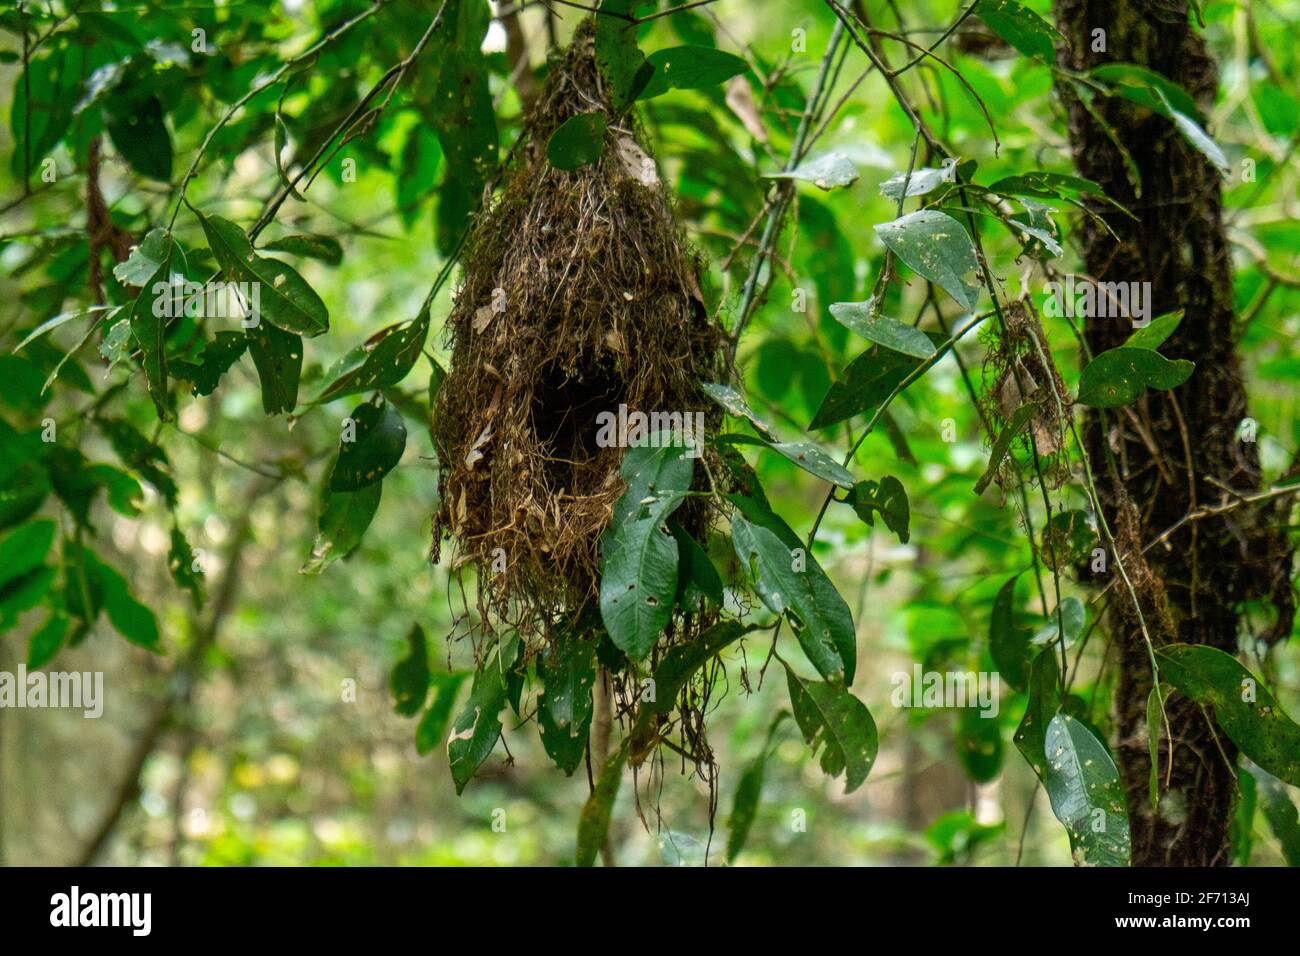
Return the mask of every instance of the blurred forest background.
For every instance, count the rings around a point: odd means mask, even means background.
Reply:
[[[359,550],[316,575],[299,574],[315,534],[320,478],[351,399],[272,419],[263,414],[255,371],[247,361],[233,368],[214,397],[182,401],[164,443],[178,487],[177,524],[203,556],[207,599],[200,611],[167,573],[172,514],[149,484],[139,519],[95,506],[96,547],[158,618],[165,654],[153,655],[118,638],[104,620],[82,644],[61,650],[58,668],[106,672],[104,717],[43,710],[0,710],[0,851],[4,864],[557,864],[572,860],[575,822],[589,791],[584,769],[567,779],[548,762],[534,730],[507,712],[504,741],[458,798],[443,753],[416,754],[413,720],[395,714],[388,680],[413,621],[423,624],[440,667],[473,668],[463,643],[445,644],[463,584],[428,557],[438,478],[429,434],[411,417],[407,447]],[[856,459],[863,474],[897,474],[912,500],[909,543],[838,508],[828,513],[816,552],[855,614],[860,662],[853,689],[877,717],[881,753],[865,786],[848,796],[819,770],[791,721],[774,732],[759,811],[738,864],[1069,865],[1069,843],[1033,773],[1010,744],[1026,701],[1005,688],[995,739],[981,743],[979,783],[968,774],[971,743],[956,712],[891,707],[894,673],[978,661],[985,653],[993,598],[1006,579],[1031,565],[1024,528],[998,490],[971,492],[988,459],[987,440],[951,355],[892,406],[899,434],[873,433]],[[1300,1],[1206,2],[1203,31],[1221,64],[1220,94],[1207,123],[1234,167],[1253,157],[1258,177],[1225,181],[1240,311],[1250,315],[1241,346],[1265,476],[1281,474],[1300,445],[1300,210],[1296,193]],[[847,153],[861,174],[853,186],[830,193],[799,183],[792,229],[778,242],[770,292],[741,345],[737,362],[754,409],[797,432],[861,345],[826,313],[829,303],[866,299],[885,254],[871,227],[896,215],[879,184],[908,167],[914,131],[880,80],[851,52],[833,74],[832,99],[845,98],[818,147]],[[639,107],[687,235],[712,261],[712,300],[735,301],[737,282],[717,266],[759,209],[768,183],[758,175],[779,167],[836,22],[823,3],[720,0],[643,26],[641,48],[713,43],[756,64],[772,86],[752,80],[758,107],[737,107],[725,89],[672,91]],[[306,196],[280,210],[275,233],[328,233],[342,242],[342,262],[293,261],[329,307],[334,329],[307,344],[302,394],[316,394],[333,362],[378,328],[413,317],[449,252],[442,231],[456,204],[438,189],[445,165],[404,87],[369,135],[343,145]],[[82,297],[87,272],[82,188],[55,186],[25,201],[8,123],[0,139],[0,385],[6,416],[55,416],[61,429],[81,430],[91,393],[33,394],[54,360],[37,349],[13,351],[22,333]],[[971,17],[944,50],[987,107],[1001,141],[995,153],[983,113],[951,72],[923,63],[907,79],[942,140],[979,165],[981,182],[1031,169],[1072,171],[1062,118],[1047,68],[1017,54]],[[781,678],[744,689],[734,667],[709,724],[721,771],[713,836],[707,788],[689,773],[665,773],[657,812],[622,789],[610,832],[622,864],[692,864],[723,859],[727,816],[743,770],[765,750],[771,718],[786,704]],[[250,78],[368,4],[335,0],[218,4],[199,96],[169,105],[179,176],[203,136]],[[407,52],[433,9],[427,0],[388,4],[298,80],[286,96],[290,140],[307,138]],[[189,188],[200,209],[248,224],[276,184],[272,92],[224,131],[219,158]],[[514,66],[522,44],[534,69],[575,30],[583,11],[537,4],[490,26],[484,45],[499,117],[519,115]],[[106,146],[101,183],[114,220],[139,240],[176,194],[164,184],[143,179]],[[750,454],[775,507],[802,535],[817,513],[826,486],[776,455]],[[51,2],[43,30],[119,30],[149,41],[132,3],[75,4]],[[930,44],[965,7],[949,0],[867,4],[878,23]],[[1044,285],[1010,234],[988,230],[988,254],[1005,284]],[[1300,659],[1294,640],[1259,667],[1291,713],[1300,713]],[[1106,645],[1100,634],[1084,655],[1076,688],[1093,722],[1107,730],[1109,687],[1093,680]],[[3,622],[0,670],[16,670],[41,619],[34,611]],[[0,115],[9,116],[22,53],[20,34],[0,35]],[[1254,865],[1282,864],[1283,850],[1261,815],[1242,822]],[[190,72],[188,13],[177,8],[165,52]],[[441,323],[450,309],[455,277],[436,297],[428,348],[446,365]],[[80,358],[96,392],[119,380],[89,347]],[[1068,325],[1048,319],[1047,330],[1065,364],[1075,355]],[[152,412],[143,388],[132,388],[126,415],[148,429]],[[972,334],[958,350],[965,367],[979,376],[984,345]],[[1065,263],[1078,261],[1071,213],[1061,210]],[[401,385],[418,415],[427,366]],[[74,347],[82,330],[67,325],[50,335],[60,352]],[[182,212],[177,238],[201,246],[199,226]],[[86,432],[82,452],[107,456],[104,439]],[[60,176],[78,176],[66,147],[59,149]],[[748,645],[749,659],[767,652],[761,637]]]

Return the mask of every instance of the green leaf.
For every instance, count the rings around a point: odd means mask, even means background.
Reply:
[[[674,709],[678,697],[697,672],[724,649],[750,632],[753,628],[745,626],[736,621],[722,621],[709,627],[692,642],[672,647],[654,672],[654,700],[643,701],[630,737],[636,743],[638,752],[644,752],[647,735],[651,733],[656,717],[666,716]]]
[[[296,234],[285,236],[264,245],[264,249],[315,259],[337,266],[342,262],[343,250],[338,240],[330,236],[315,234]]]
[[[1300,786],[1300,729],[1282,709],[1268,688],[1232,656],[1216,648],[1203,645],[1173,644],[1157,649],[1157,657],[1162,678],[1197,703],[1212,708],[1216,722],[1244,754],[1272,775],[1293,786]]]
[[[246,331],[246,342],[259,376],[263,409],[269,415],[292,411],[296,405],[303,360],[303,343],[301,337],[269,323],[260,323]],[[227,342],[227,349],[233,347]]]
[[[1080,378],[1077,402],[1092,407],[1111,407],[1131,404],[1139,398],[1147,387],[1166,390],[1180,386],[1190,377],[1195,367],[1192,362],[1184,359],[1171,360],[1150,349],[1122,346],[1098,354],[1084,369]]]
[[[978,0],[973,11],[1000,37],[1025,56],[1034,57],[1052,65],[1055,61],[1055,43],[1065,42],[1061,34],[1038,14],[1013,0]]]
[[[1040,779],[1044,779],[1047,768],[1046,747],[1046,735],[1049,722],[1061,707],[1060,672],[1056,660],[1051,652],[1041,652],[1030,662],[1026,710],[1014,736],[1014,743]]]
[[[746,72],[749,66],[742,58],[709,46],[684,45],[660,50],[650,54],[645,58],[655,71],[638,98],[645,101],[673,89],[707,89]]]
[[[1089,557],[1098,543],[1098,537],[1088,513],[1077,509],[1057,512],[1044,527],[1040,536],[1040,558],[1050,570],[1061,570]]]
[[[128,258],[113,268],[113,274],[122,284],[140,287],[148,287],[149,281],[169,259],[173,248],[173,242],[167,229],[160,227],[150,230],[140,244],[132,248]]]
[[[402,153],[400,170],[394,181],[398,211],[406,228],[410,230],[415,223],[425,201],[434,191],[438,173],[442,164],[442,151],[436,132],[426,124],[419,123],[409,131]]]
[[[637,26],[632,15],[638,0],[601,0],[595,28],[594,53],[597,65],[608,86],[610,103],[614,110],[620,112],[630,105],[650,81],[655,70],[647,61],[637,45]]]
[[[757,814],[762,789],[766,763],[776,731],[782,722],[789,714],[785,711],[780,711],[769,727],[765,741],[759,754],[744,770],[738,782],[728,823],[729,830],[726,853],[728,863],[733,862],[742,850]]]
[[[447,737],[447,729],[460,687],[469,675],[463,672],[431,674],[432,701],[417,726],[415,741],[417,753],[422,756],[426,755],[439,747]]]
[[[1238,866],[1249,866],[1254,843],[1254,823],[1258,800],[1256,779],[1252,772],[1239,772],[1237,776],[1238,796],[1235,802],[1234,813],[1230,831],[1233,862]]]
[[[956,746],[958,756],[968,777],[978,783],[987,783],[995,779],[1001,771],[1003,760],[1003,745],[999,722],[995,716],[984,716],[977,707],[964,707],[961,711],[958,723]]]
[[[1061,639],[1062,629],[1064,633],[1064,647],[1069,648],[1082,634],[1086,624],[1086,608],[1076,596],[1067,596],[1061,600],[1058,611],[1054,611],[1048,618],[1048,623],[1031,637],[1031,645],[1051,647]]]
[[[1159,795],[1160,763],[1159,758],[1160,744],[1163,734],[1163,696],[1159,684],[1155,684],[1148,695],[1146,710],[1146,727],[1150,768],[1148,783],[1148,793],[1153,814],[1158,813],[1159,803]]]
[[[580,763],[586,747],[593,710],[592,692],[596,675],[596,640],[584,640],[575,631],[560,631],[555,643],[545,651],[538,661],[538,676],[544,689],[538,700],[538,722],[544,748],[553,761],[570,776]]]
[[[407,717],[414,716],[423,708],[429,692],[430,680],[426,639],[422,628],[418,623],[413,625],[407,637],[409,648],[408,655],[396,664],[390,676],[390,686],[395,701],[394,712]]]
[[[349,352],[325,377],[330,383],[310,404],[318,404],[359,392],[389,388],[400,383],[414,366],[420,355],[426,340],[430,322],[429,310],[425,308],[416,319],[404,325],[391,325],[380,331]]]
[[[335,561],[348,556],[359,545],[379,506],[382,490],[382,482],[375,482],[356,491],[333,492],[324,487],[317,533],[310,556],[300,569],[302,574],[318,574]]]
[[[1008,423],[996,439],[990,453],[988,466],[974,487],[975,494],[982,494],[997,474],[1014,441],[1041,407],[1039,403],[1030,401],[1019,406]]]
[[[854,359],[846,368],[843,376],[831,386],[809,426],[809,430],[818,430],[862,414],[873,415],[901,383],[921,367],[923,361],[876,344]],[[943,341],[937,335],[931,341]]]
[[[211,395],[218,387],[221,378],[241,357],[249,345],[250,339],[244,332],[218,331],[213,339],[205,343],[198,357],[199,363],[181,362],[173,363],[171,370],[174,377],[190,382],[192,394],[199,396]]]
[[[70,623],[68,616],[55,612],[46,621],[31,637],[26,664],[28,671],[33,671],[42,667],[56,656],[66,639]]]
[[[1161,89],[1156,89],[1156,94],[1168,111],[1170,118],[1183,136],[1216,167],[1221,176],[1230,176],[1231,168],[1220,146],[1216,143],[1193,117],[1194,113],[1190,115],[1171,106],[1166,94]]]
[[[922,210],[874,227],[879,239],[917,274],[943,288],[967,311],[974,311],[981,290],[978,282],[969,282],[967,276],[978,273],[979,268],[974,245],[963,227],[949,215],[933,210]]]
[[[934,355],[936,350],[930,338],[922,331],[885,316],[873,315],[873,302],[869,300],[864,302],[843,302],[830,305],[830,312],[842,325],[872,342],[891,350],[920,359],[927,359]]]
[[[1300,813],[1284,785],[1272,775],[1254,767],[1251,772],[1241,774],[1242,779],[1251,778],[1256,779],[1260,805],[1274,835],[1281,847],[1284,859],[1289,867],[1300,867]]]
[[[822,746],[820,766],[827,775],[835,777],[845,774],[845,794],[853,792],[866,780],[878,753],[878,739],[876,727],[868,709],[842,685],[809,681],[800,677],[787,665],[787,680],[793,714],[805,740],[815,753]]]
[[[329,330],[328,310],[310,285],[293,268],[278,260],[259,256],[254,250],[243,230],[233,222],[216,216],[206,216],[194,210],[207,237],[211,250],[227,281],[259,283],[260,313],[257,317],[285,331],[313,336]]]
[[[667,432],[647,437],[640,446],[627,450],[620,471],[627,488],[615,503],[611,525],[602,538],[602,573],[600,591],[600,613],[612,642],[635,662],[646,658],[672,613],[678,578],[678,546],[665,522],[680,503],[693,478],[693,463],[683,448],[669,445]]]
[[[629,753],[629,741],[625,740],[618,750],[606,761],[593,790],[582,810],[578,828],[575,861],[579,867],[588,867],[593,865],[607,834],[611,815]]]
[[[171,397],[167,387],[168,369],[165,343],[166,333],[166,319],[156,307],[160,300],[159,287],[163,296],[170,294],[171,257],[169,248],[155,272],[138,294],[128,316],[132,334],[143,352],[143,364],[148,390],[160,420],[169,422],[173,416]]]
[[[43,565],[53,541],[57,526],[53,520],[37,520],[21,526],[0,540],[0,590]]]
[[[373,400],[357,406],[350,416],[352,435],[346,429],[335,464],[328,482],[328,489],[332,492],[358,491],[379,481],[398,464],[404,451],[406,442],[406,428],[401,415],[393,405],[380,396]]]
[[[1124,790],[1116,768],[1107,749],[1084,724],[1066,714],[1056,714],[1048,725],[1045,740],[1046,768],[1044,782],[1055,814],[1069,834],[1074,862],[1079,866],[1129,866],[1131,857],[1130,836]]]
[[[705,394],[731,415],[746,419],[762,436],[770,441],[776,441],[775,434],[769,425],[756,415],[739,392],[727,385],[715,383],[702,383],[701,388]]]
[[[665,523],[684,498],[680,492],[667,492],[659,497],[653,497],[644,507],[611,526],[602,539],[603,564],[600,591],[600,609],[603,621],[613,643],[635,662],[647,657],[671,617],[677,588],[679,557],[678,544]]]
[[[14,625],[22,614],[39,604],[48,594],[55,576],[55,569],[43,565],[12,581],[0,591],[0,632],[6,631]]]
[[[179,527],[172,525],[168,558],[168,568],[172,578],[178,587],[189,591],[195,608],[201,608],[204,600],[203,584],[204,572],[195,566],[195,555],[184,534]]]
[[[990,621],[989,636],[990,653],[1002,677],[1016,691],[1025,691],[1029,685],[1029,674],[1028,659],[1030,631],[1015,624],[1015,590],[1020,574],[1016,574],[1004,583],[995,597]]]
[[[113,145],[134,169],[147,177],[164,182],[170,182],[173,163],[173,150],[161,102],[154,96],[143,98],[127,94],[114,93],[105,98],[102,108],[103,121]]]
[[[445,49],[439,67],[437,88],[432,100],[430,112],[451,177],[463,184],[475,206],[484,184],[496,167],[498,152],[498,132],[486,67],[478,47],[480,37],[471,48],[458,46]]]
[[[955,178],[955,166],[945,166],[941,168],[924,167],[912,169],[910,174],[905,170],[897,173],[880,184],[880,192],[887,198],[897,202],[901,197],[906,183],[907,198],[924,195],[945,184],[953,182]]]
[[[560,170],[571,171],[596,162],[603,153],[607,123],[603,111],[596,110],[571,116],[552,133],[547,145],[547,155],[550,165]]]
[[[820,189],[826,191],[850,186],[859,176],[857,168],[852,159],[844,152],[833,151],[803,162],[793,170],[764,174],[767,178],[790,179],[811,182]]]
[[[491,753],[501,733],[502,726],[499,715],[506,704],[507,690],[498,661],[496,653],[475,673],[471,693],[464,708],[454,722],[447,746],[452,776],[457,794],[462,792],[479,767]]]
[[[1156,349],[1167,340],[1176,329],[1184,316],[1184,310],[1180,309],[1155,318],[1146,326],[1135,331],[1124,344],[1126,347]]]
[[[1153,111],[1162,113],[1169,108],[1175,109],[1194,117],[1199,117],[1199,111],[1193,98],[1179,85],[1161,74],[1142,66],[1130,63],[1105,63],[1090,70],[1090,78],[1114,85],[1116,93]]]
[[[670,520],[668,524],[678,544],[679,564],[677,602],[683,609],[698,610],[702,602],[717,609],[723,606],[723,583],[707,551],[675,520]]]
[[[626,486],[624,494],[614,503],[612,525],[632,519],[644,510],[646,499],[670,492],[684,492],[690,489],[693,478],[693,460],[685,454],[686,448],[671,446],[670,433],[662,432],[648,437],[641,443],[627,450],[620,466],[620,474]]]
[[[557,633],[555,641],[538,658],[538,675],[544,691],[540,706],[548,712],[557,727],[568,729],[581,725],[592,709],[592,689],[594,684],[596,640],[585,640],[576,630],[564,629]]]
[[[826,680],[852,684],[856,664],[856,638],[851,613],[832,583],[809,553],[792,551],[772,530],[751,523],[739,514],[732,516],[732,542],[741,565],[750,575],[760,599],[774,613],[788,616],[800,644],[811,663]]]
[[[117,571],[101,561],[87,548],[66,547],[68,562],[65,573],[71,584],[64,597],[70,599],[69,612],[91,624],[101,606],[113,626],[128,642],[157,653],[161,653],[159,629],[154,614],[131,595],[126,581]],[[83,571],[93,604],[86,608],[80,594],[80,575]]]
[[[874,514],[879,513],[888,528],[897,535],[901,543],[907,544],[910,537],[910,507],[905,488],[898,479],[892,476],[885,476],[879,481],[865,480],[854,485],[845,501],[851,505],[860,519],[870,526],[874,526]]]
[[[718,443],[755,445],[775,451],[805,471],[823,480],[847,489],[853,488],[854,482],[852,474],[823,449],[813,443],[773,441],[737,434],[718,435]]]
[[[77,318],[94,315],[95,319],[90,324],[93,328],[96,324],[111,322],[124,306],[94,306],[90,308],[68,311],[55,316],[43,322],[26,335],[12,350],[13,354],[21,351],[29,345],[43,336]]]

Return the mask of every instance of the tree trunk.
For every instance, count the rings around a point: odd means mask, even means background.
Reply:
[[[1224,515],[1190,522],[1142,558],[1142,548],[1189,513],[1222,500],[1222,485],[1244,492],[1260,487],[1257,446],[1236,436],[1247,409],[1236,346],[1230,249],[1224,231],[1220,175],[1166,118],[1120,97],[1094,97],[1092,112],[1063,80],[1057,84],[1067,110],[1076,169],[1133,212],[1137,220],[1099,208],[1115,237],[1090,220],[1084,220],[1084,259],[1091,278],[1099,282],[1149,282],[1151,317],[1183,307],[1184,321],[1160,351],[1197,363],[1190,381],[1172,392],[1150,390],[1136,405],[1087,414],[1085,440],[1102,507],[1135,588],[1154,644],[1177,641],[1237,652],[1243,600],[1272,597],[1279,611],[1275,637],[1290,630],[1289,554],[1272,509],[1241,508]],[[1168,702],[1169,735],[1160,746],[1161,810],[1154,814],[1149,803],[1145,705],[1152,685],[1151,662],[1133,600],[1121,580],[1112,587],[1108,620],[1121,659],[1116,698],[1116,757],[1128,797],[1134,865],[1225,865],[1230,862],[1229,829],[1235,786],[1236,749],[1198,707],[1182,697]],[[1056,23],[1068,42],[1061,63],[1078,71],[1106,63],[1134,63],[1151,69],[1184,88],[1203,109],[1214,102],[1216,65],[1189,21],[1187,3],[1155,0],[1055,0]],[[1084,335],[1092,354],[1121,345],[1134,329],[1127,318],[1088,317]],[[1124,144],[1138,173],[1140,188],[1135,188],[1117,140]]]

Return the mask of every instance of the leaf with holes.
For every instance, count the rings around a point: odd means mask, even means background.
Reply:
[[[292,411],[296,405],[303,360],[303,343],[301,337],[268,323],[260,323],[246,331],[248,348],[259,376],[263,409],[269,415]]]
[[[227,281],[257,284],[261,319],[285,331],[313,336],[329,330],[328,310],[310,285],[292,267],[275,259],[261,257],[254,250],[245,232],[234,223],[217,216],[206,216],[195,210],[212,252]]]
[[[1131,404],[1140,398],[1147,387],[1165,390],[1176,388],[1188,380],[1195,368],[1193,362],[1183,359],[1171,360],[1151,349],[1122,346],[1099,354],[1085,367],[1080,377],[1077,402],[1093,407],[1111,407]]]
[[[718,437],[718,443],[756,445],[776,452],[803,470],[823,480],[847,489],[853,487],[854,481],[852,474],[823,449],[813,443],[772,441],[738,434],[726,434]]]
[[[615,504],[612,523],[602,539],[603,562],[600,590],[600,613],[612,642],[635,662],[646,658],[671,616],[677,588],[679,556],[678,545],[666,523],[690,487],[694,465],[683,448],[669,446],[666,433],[660,433],[643,445],[628,450],[620,470],[628,489]]]
[[[804,680],[786,665],[788,687],[794,717],[806,741],[814,751],[822,747],[820,763],[822,770],[831,777],[845,776],[845,793],[851,793],[865,782],[877,756],[878,748],[877,730],[869,710],[842,685]]]
[[[1052,653],[1043,651],[1031,660],[1029,670],[1026,711],[1013,737],[1016,746],[1041,780],[1046,773],[1046,735],[1049,723],[1061,707],[1060,674],[1057,662]]]
[[[674,89],[707,89],[746,72],[749,67],[744,59],[713,47],[685,45],[655,51],[645,58],[655,71],[638,98],[645,101]]]
[[[405,449],[406,429],[401,415],[393,405],[380,397],[376,401],[364,403],[356,408],[350,417],[328,485],[330,492],[357,491],[379,481],[397,465]]]
[[[607,124],[604,112],[596,110],[571,116],[552,133],[547,145],[547,158],[552,167],[566,171],[572,171],[596,162],[603,153]]]
[[[507,702],[507,688],[498,665],[496,653],[475,673],[472,690],[464,708],[454,721],[447,745],[450,767],[457,795],[462,792],[481,764],[488,758],[501,734],[500,714]]]
[[[330,383],[310,404],[318,404],[360,392],[389,388],[400,383],[413,368],[421,353],[426,340],[430,322],[429,310],[425,308],[416,319],[404,325],[392,325],[380,331],[349,352],[325,376]]]
[[[933,356],[936,350],[932,341],[924,332],[893,319],[880,315],[873,315],[873,302],[868,301],[835,303],[830,306],[830,313],[845,327],[872,342],[891,350],[920,359],[927,359]]]
[[[934,210],[921,210],[875,227],[876,234],[886,246],[917,274],[943,288],[966,310],[974,310],[980,294],[979,283],[968,281],[968,277],[978,273],[979,268],[974,245],[963,227],[952,217]]]
[[[800,644],[811,663],[825,679],[851,685],[856,665],[856,644],[854,626],[849,608],[813,557],[800,549],[791,550],[772,530],[752,523],[737,513],[732,519],[733,546],[741,565],[751,577],[756,592],[764,604],[774,613],[788,616]]]
[[[1157,649],[1157,658],[1162,678],[1192,700],[1212,709],[1216,722],[1244,754],[1272,775],[1293,786],[1300,786],[1300,727],[1292,721],[1262,681],[1225,651],[1205,645],[1172,644]]]
[[[172,401],[167,387],[168,375],[168,363],[166,351],[166,317],[162,314],[165,310],[159,309],[159,295],[170,295],[171,255],[169,246],[153,275],[148,279],[133,303],[128,316],[131,331],[143,354],[142,362],[149,394],[161,421],[170,421],[173,416]]]
[[[1034,57],[1052,65],[1055,61],[1055,43],[1065,41],[1059,32],[1038,14],[1014,0],[978,0],[973,11],[1000,37],[1025,56]]]
[[[846,499],[860,519],[870,526],[874,526],[874,515],[879,514],[889,529],[897,535],[901,543],[907,544],[910,537],[910,504],[904,487],[898,479],[892,476],[885,476],[880,481],[864,480],[855,484]]]
[[[1130,834],[1124,790],[1114,763],[1107,749],[1084,724],[1066,714],[1059,713],[1050,720],[1045,737],[1046,768],[1043,780],[1054,812],[1069,834],[1074,862],[1079,866],[1129,866],[1131,857]]]
[[[277,251],[308,258],[316,259],[335,266],[341,264],[343,255],[342,248],[338,240],[330,236],[315,234],[295,234],[282,237],[263,246],[266,250]]]

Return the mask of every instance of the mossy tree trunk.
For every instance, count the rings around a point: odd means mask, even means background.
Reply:
[[[1095,281],[1151,283],[1152,317],[1181,307],[1187,311],[1178,331],[1160,350],[1170,357],[1191,359],[1198,367],[1187,384],[1171,392],[1151,392],[1130,410],[1089,411],[1085,439],[1106,518],[1117,537],[1121,558],[1128,557],[1153,643],[1175,640],[1237,652],[1242,601],[1276,592],[1271,586],[1290,569],[1285,544],[1268,511],[1240,509],[1224,516],[1191,522],[1141,558],[1139,551],[1190,512],[1222,500],[1222,485],[1244,491],[1260,487],[1257,446],[1236,436],[1248,409],[1240,371],[1229,245],[1225,234],[1220,175],[1167,119],[1119,97],[1095,97],[1092,114],[1069,86],[1061,82],[1076,167],[1137,216],[1103,213],[1117,240],[1093,222],[1084,223],[1084,259]],[[1153,814],[1148,797],[1149,761],[1145,735],[1147,698],[1153,684],[1150,658],[1132,599],[1117,581],[1110,602],[1109,623],[1121,666],[1116,696],[1116,757],[1128,796],[1135,865],[1227,865],[1230,861],[1229,829],[1235,790],[1236,749],[1199,708],[1181,697],[1169,702],[1170,736],[1160,745],[1161,812]],[[1134,63],[1160,73],[1187,90],[1203,109],[1213,103],[1217,68],[1189,19],[1187,3],[1152,0],[1055,0],[1057,24],[1069,43],[1061,61],[1077,71],[1106,63]],[[1121,345],[1134,328],[1125,318],[1088,318],[1084,335],[1093,354]],[[1140,177],[1136,190],[1117,140],[1123,143]]]

